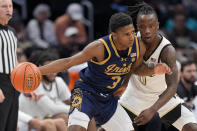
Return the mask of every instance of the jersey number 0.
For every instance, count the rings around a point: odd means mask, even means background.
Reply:
[[[146,77],[144,76],[138,76],[138,78],[141,83],[141,84],[146,85]]]

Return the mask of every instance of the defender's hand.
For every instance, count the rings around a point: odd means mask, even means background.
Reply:
[[[150,121],[156,112],[151,108],[149,108],[145,110],[140,113],[139,116],[135,117],[134,119],[134,123],[136,123],[138,125],[143,125]]]
[[[169,75],[173,74],[172,73],[170,67],[164,63],[158,63],[154,68],[155,75],[156,74],[160,75],[161,74],[165,74],[165,73]]]

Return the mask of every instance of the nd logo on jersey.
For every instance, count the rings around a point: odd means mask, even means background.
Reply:
[[[110,75],[122,75],[127,74],[130,70],[132,64],[131,62],[128,66],[125,64],[124,63],[122,67],[117,66],[117,64],[112,64],[108,66],[105,70],[105,74]]]

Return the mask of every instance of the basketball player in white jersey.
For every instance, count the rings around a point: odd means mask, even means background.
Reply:
[[[175,49],[167,39],[163,36],[158,33],[159,25],[158,19],[156,13],[153,8],[145,4],[139,11],[137,17],[137,27],[141,34],[141,40],[145,43],[146,47],[146,52],[144,56],[144,63],[150,66],[154,66],[158,63],[166,63],[171,69],[173,75],[163,74],[165,75],[140,76],[144,72],[146,72],[145,68],[142,70],[136,70],[137,75],[132,75],[129,82],[126,90],[122,96],[119,102],[121,106],[118,106],[115,115],[102,127],[109,131],[119,131],[115,130],[122,126],[120,125],[126,124],[132,126],[132,122],[127,119],[123,119],[119,120],[118,118],[128,118],[129,115],[134,124],[143,125],[150,121],[157,111],[161,119],[168,124],[172,125],[181,131],[197,131],[197,125],[193,114],[186,107],[182,105],[182,100],[175,95],[177,87],[178,79],[178,70],[177,72]],[[127,131],[134,130],[132,127]],[[121,110],[124,109],[125,111]]]

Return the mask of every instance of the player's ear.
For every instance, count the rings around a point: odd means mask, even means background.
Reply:
[[[112,36],[112,37],[116,37],[118,35],[114,32],[111,32]]]
[[[139,32],[139,26],[140,25],[136,24],[137,29]]]

